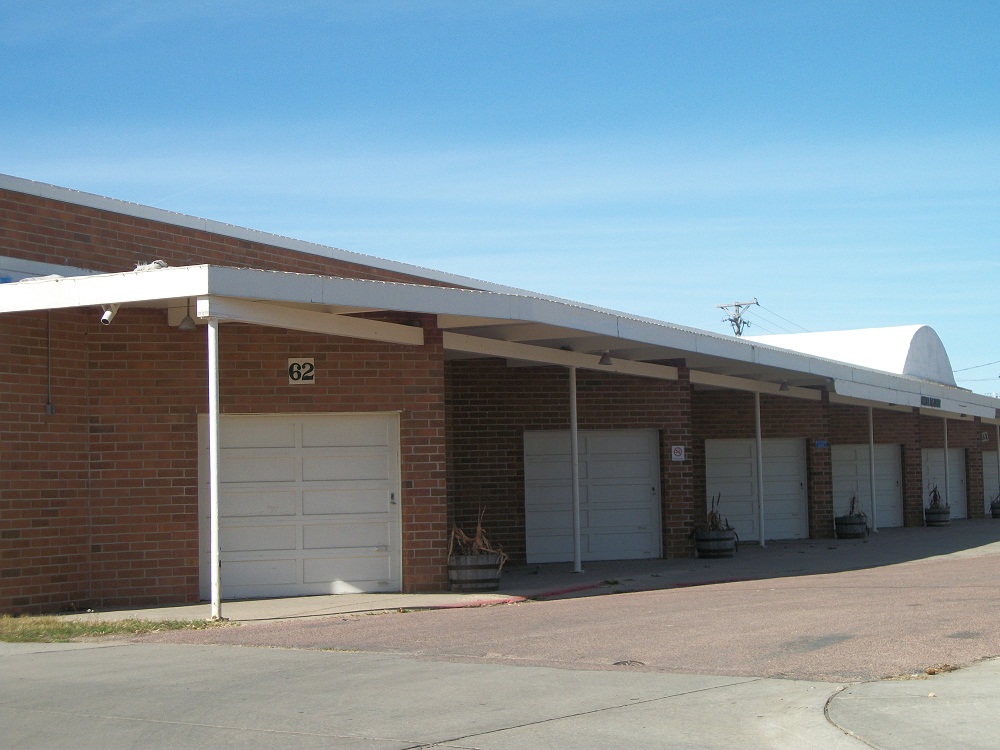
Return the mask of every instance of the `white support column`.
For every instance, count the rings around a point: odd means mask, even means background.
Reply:
[[[871,514],[872,530],[878,531],[877,520],[876,502],[875,469],[875,454],[874,431],[873,408],[868,406],[869,455],[870,492],[871,508]]]
[[[209,318],[208,323],[209,430],[210,508],[210,558],[211,580],[211,619],[216,620],[222,619],[221,600],[220,536],[219,491],[219,348],[218,344],[219,322],[217,318]]]
[[[580,501],[579,450],[577,406],[577,392],[576,367],[570,366],[569,371],[570,415],[570,438],[573,526],[574,562],[574,572],[581,573],[582,569]]]
[[[759,391],[754,393],[756,440],[758,499],[758,511],[759,541],[760,547],[766,547],[765,539],[764,520],[764,484],[762,438],[761,421],[761,411],[760,394]]]
[[[996,427],[997,460],[998,476],[998,483],[1000,483],[1000,424],[997,424]]]
[[[948,420],[945,416],[943,419],[944,435],[944,498],[946,506],[950,506],[950,477],[949,456],[948,433]]]

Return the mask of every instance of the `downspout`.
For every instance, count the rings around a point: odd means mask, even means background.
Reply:
[[[573,542],[574,546],[574,567],[573,572],[578,573],[583,572],[582,568],[580,502],[579,452],[578,427],[576,367],[570,366],[569,371],[570,417],[571,482],[572,489]]]
[[[208,318],[208,329],[209,422],[208,427],[209,432],[210,554],[211,586],[211,620],[222,620],[221,603],[221,574],[219,497],[220,493],[219,474],[219,324],[218,318]]]
[[[758,509],[759,543],[761,547],[766,547],[764,529],[764,488],[761,413],[760,392],[755,390],[754,395],[756,438],[757,470]]]
[[[877,522],[876,499],[875,468],[875,451],[874,434],[873,407],[869,406],[868,411],[869,451],[870,494],[871,496],[871,512],[872,530],[878,532]]]

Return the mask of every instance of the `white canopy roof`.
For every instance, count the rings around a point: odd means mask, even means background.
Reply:
[[[893,372],[813,354],[797,352],[759,341],[722,335],[579,304],[510,291],[474,290],[201,265],[86,276],[38,278],[0,285],[0,313],[82,307],[100,308],[104,304],[164,309],[172,326],[179,322],[190,299],[196,300],[191,312],[203,320],[209,318],[413,345],[423,343],[423,329],[359,317],[356,313],[384,310],[434,314],[444,334],[444,349],[449,358],[500,357],[512,362],[569,366],[668,380],[678,379],[678,369],[662,362],[684,359],[695,388],[724,388],[773,394],[818,401],[826,390],[831,402],[871,405],[881,408],[923,408],[933,414],[996,420],[1000,401],[905,372]],[[911,351],[943,349],[933,331],[911,335]],[[609,351],[613,364],[601,364],[601,353]]]

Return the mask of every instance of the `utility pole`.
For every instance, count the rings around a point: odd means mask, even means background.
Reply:
[[[748,302],[737,302],[716,306],[729,314],[721,320],[731,324],[734,330],[734,334],[738,337],[742,336],[744,328],[749,327],[752,323],[743,319],[743,315],[749,307],[759,304],[756,298]]]

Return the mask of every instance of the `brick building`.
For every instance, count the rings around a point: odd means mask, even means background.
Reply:
[[[478,517],[516,563],[689,556],[691,531],[716,493],[743,540],[832,536],[832,519],[856,492],[877,527],[921,525],[928,489],[940,484],[956,518],[980,518],[997,482],[998,401],[955,387],[943,347],[929,328],[881,332],[903,346],[901,363],[866,366],[848,354],[820,357],[785,339],[779,343],[724,336],[6,176],[0,178],[0,612],[170,603],[209,598],[216,580],[225,598],[361,591],[425,591],[445,588],[447,539],[452,523],[469,528]],[[569,457],[576,435],[579,472]]]

